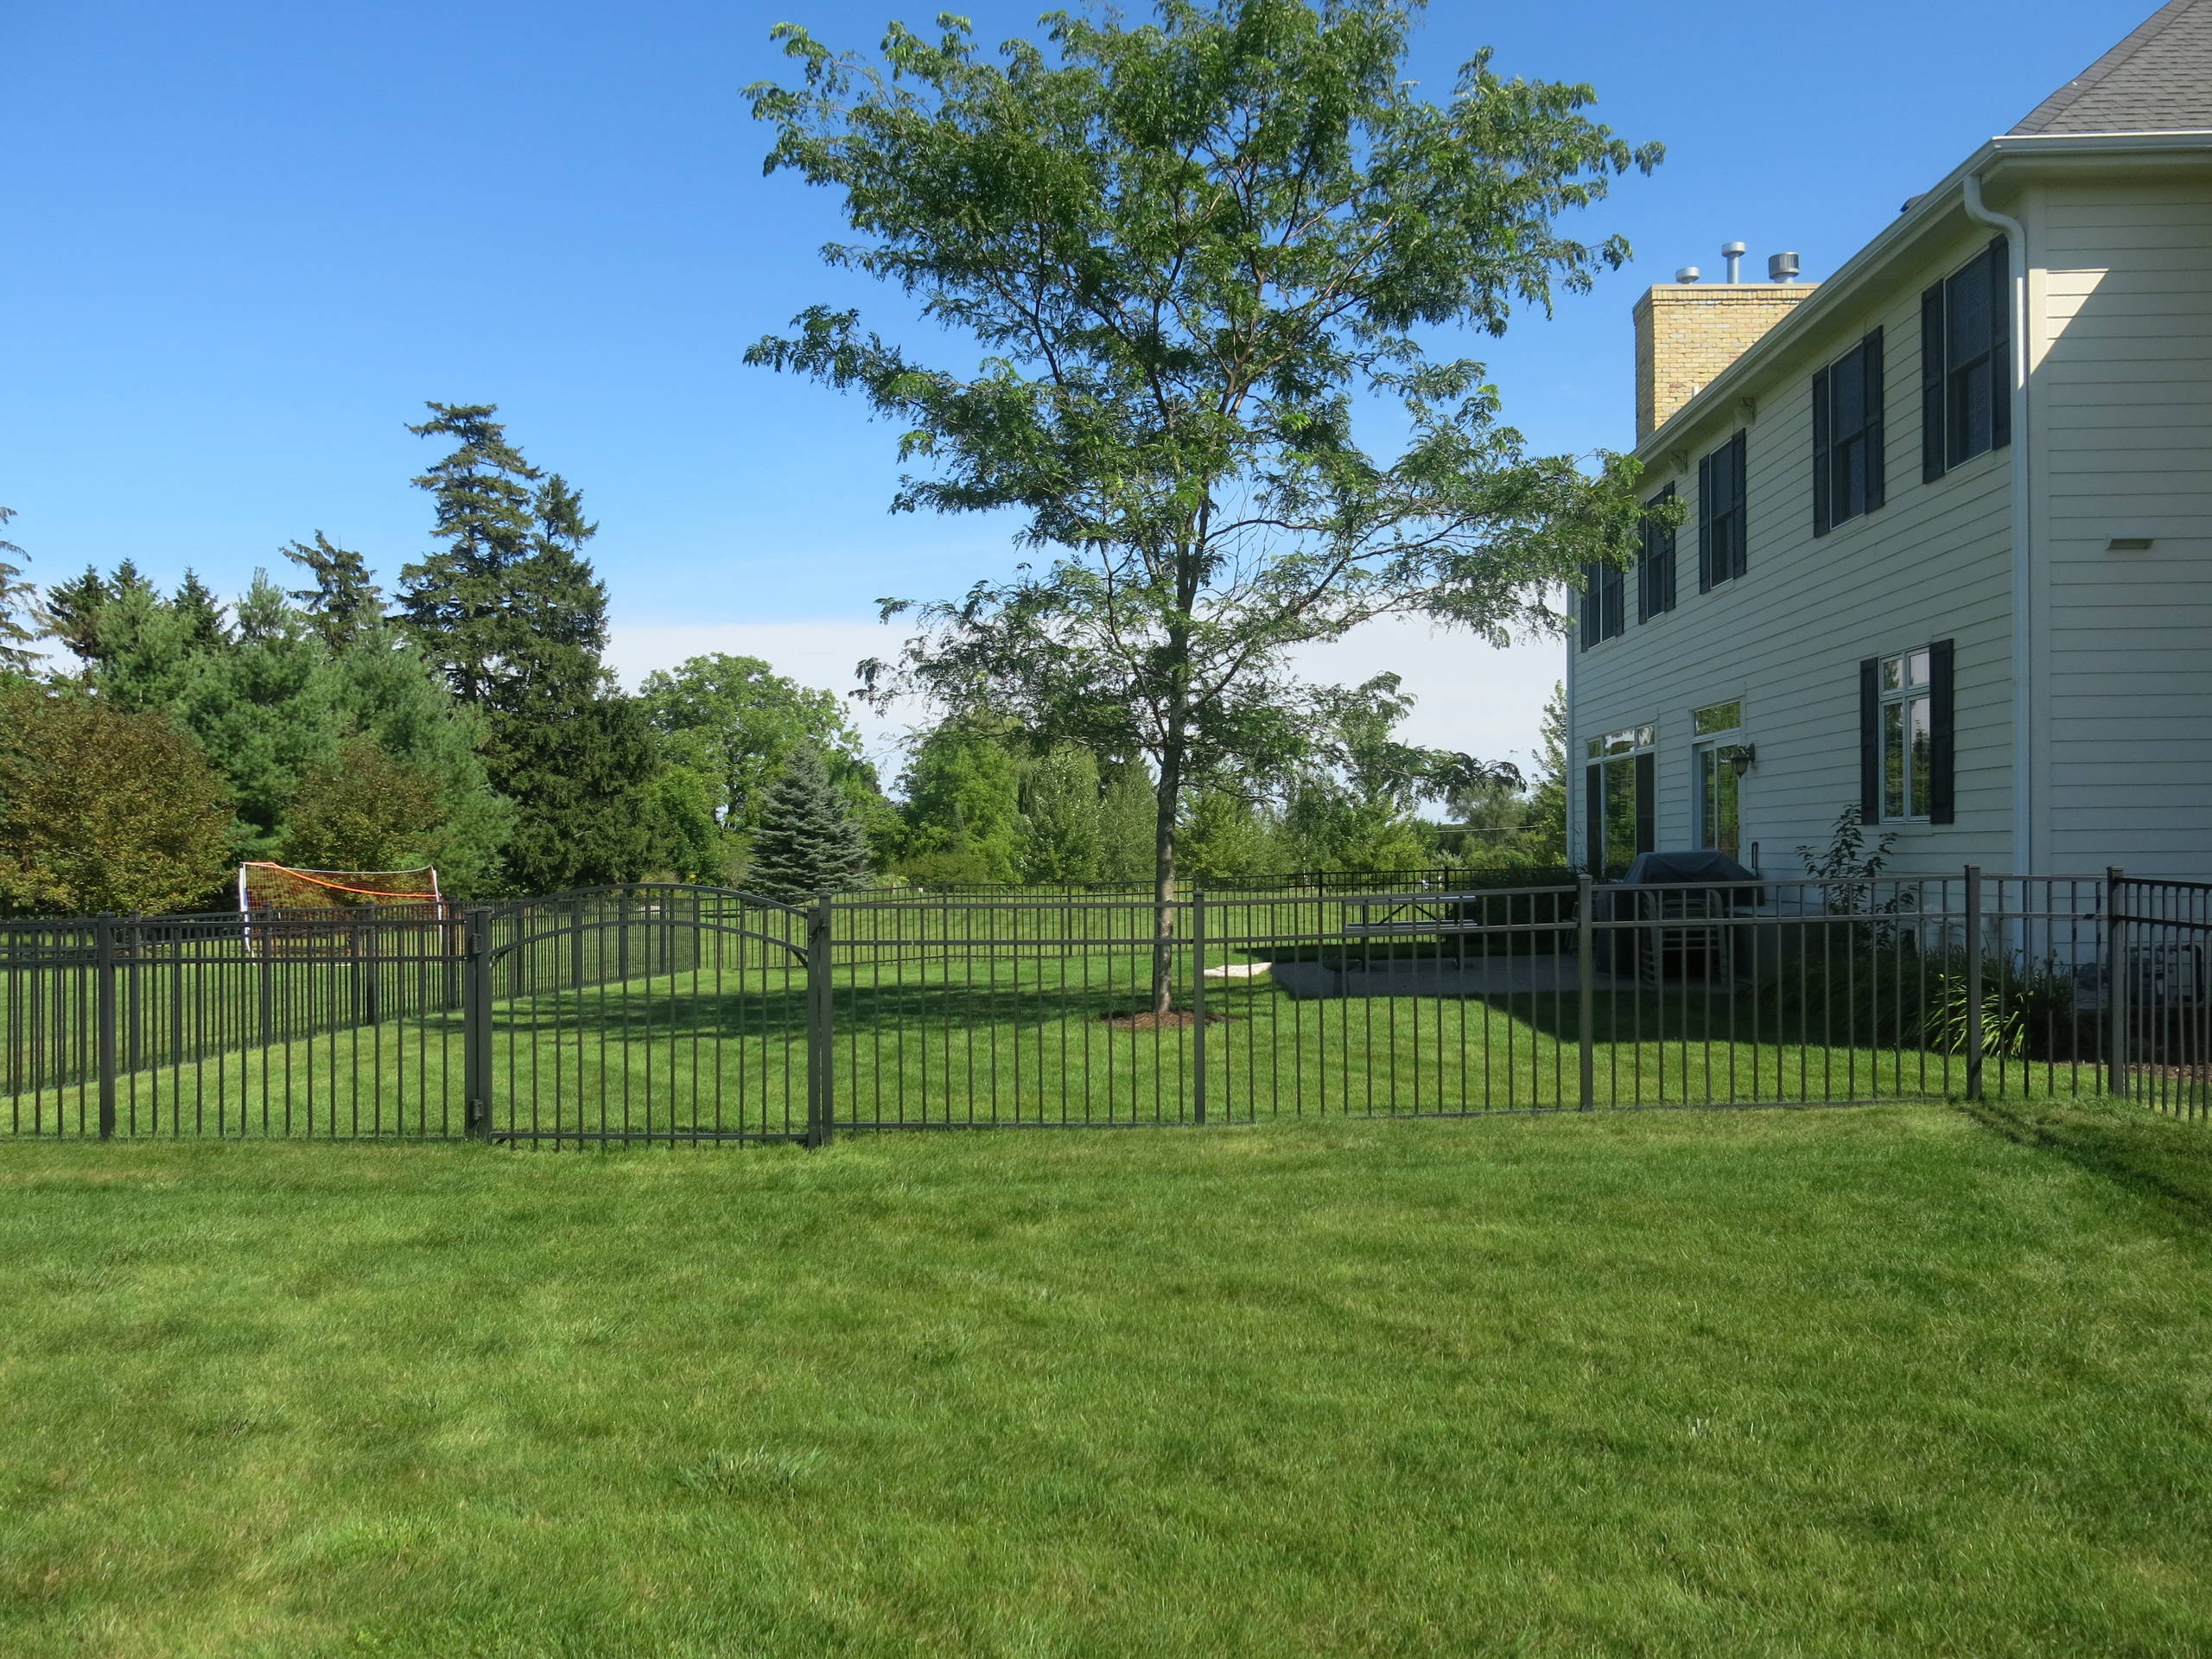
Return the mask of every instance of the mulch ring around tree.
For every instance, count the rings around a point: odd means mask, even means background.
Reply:
[[[1187,1009],[1177,1009],[1163,1015],[1151,1011],[1112,1013],[1100,1016],[1106,1023],[1116,1029],[1136,1031],[1191,1028],[1196,1022],[1195,1013]],[[1219,1011],[1209,1010],[1205,1018],[1208,1025],[1225,1022],[1231,1017]]]

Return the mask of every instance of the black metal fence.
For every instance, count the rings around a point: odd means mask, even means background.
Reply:
[[[839,1130],[1244,1122],[1277,1118],[2119,1092],[2188,1116],[2212,1111],[2212,1009],[2204,971],[2212,885],[2102,877],[1999,877],[1967,869],[1953,877],[1639,886],[1569,884],[1192,893],[1172,906],[1164,938],[1141,895],[862,893],[793,906],[724,889],[641,884],[449,913],[433,906],[0,924],[0,1132],[22,1135],[464,1135],[535,1143],[828,1138]]]

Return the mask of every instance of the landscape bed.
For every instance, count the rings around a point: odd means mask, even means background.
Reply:
[[[1214,1655],[1313,1653],[2183,1655],[2212,1646],[2212,1180],[2199,1128],[2092,1104],[1273,1126],[1199,1136],[862,1138],[825,1151],[636,1152],[549,1160],[475,1147],[9,1146],[0,1149],[1,1652],[47,1656]]]

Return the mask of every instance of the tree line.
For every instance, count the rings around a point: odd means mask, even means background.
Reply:
[[[37,589],[25,580],[22,550],[0,541],[0,905],[15,914],[170,910],[223,904],[243,860],[339,872],[437,868],[446,892],[461,899],[651,878],[746,884],[784,897],[882,880],[930,884],[1142,884],[1154,874],[1157,778],[1142,753],[1104,753],[1068,738],[1033,739],[1009,716],[966,705],[913,735],[892,798],[837,694],[798,683],[756,658],[698,656],[624,693],[605,664],[607,595],[586,552],[597,531],[575,486],[530,465],[490,406],[435,404],[415,433],[452,447],[415,482],[431,496],[433,552],[404,568],[390,596],[364,556],[316,531],[281,549],[296,586],[263,572],[227,603],[190,572],[165,589],[129,559]],[[1385,675],[1328,698],[1316,738],[1272,781],[1219,772],[1183,802],[1176,841],[1195,881],[1309,868],[1378,869],[1544,858],[1522,790],[1469,757],[1405,744],[1396,734],[1412,701]],[[1427,802],[1465,820],[1476,833],[1454,836],[1419,815]]]

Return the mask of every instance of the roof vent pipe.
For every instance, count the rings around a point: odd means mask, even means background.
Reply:
[[[1695,266],[1685,266],[1678,269],[1675,274],[1676,283],[1696,283],[1700,278],[1700,270]]]
[[[1725,280],[1733,285],[1740,282],[1740,261],[1746,250],[1746,245],[1739,240],[1724,245],[1720,251],[1726,262],[1726,275]]]
[[[1779,283],[1793,283],[1800,273],[1801,267],[1799,256],[1795,251],[1770,254],[1768,264],[1770,281]]]

